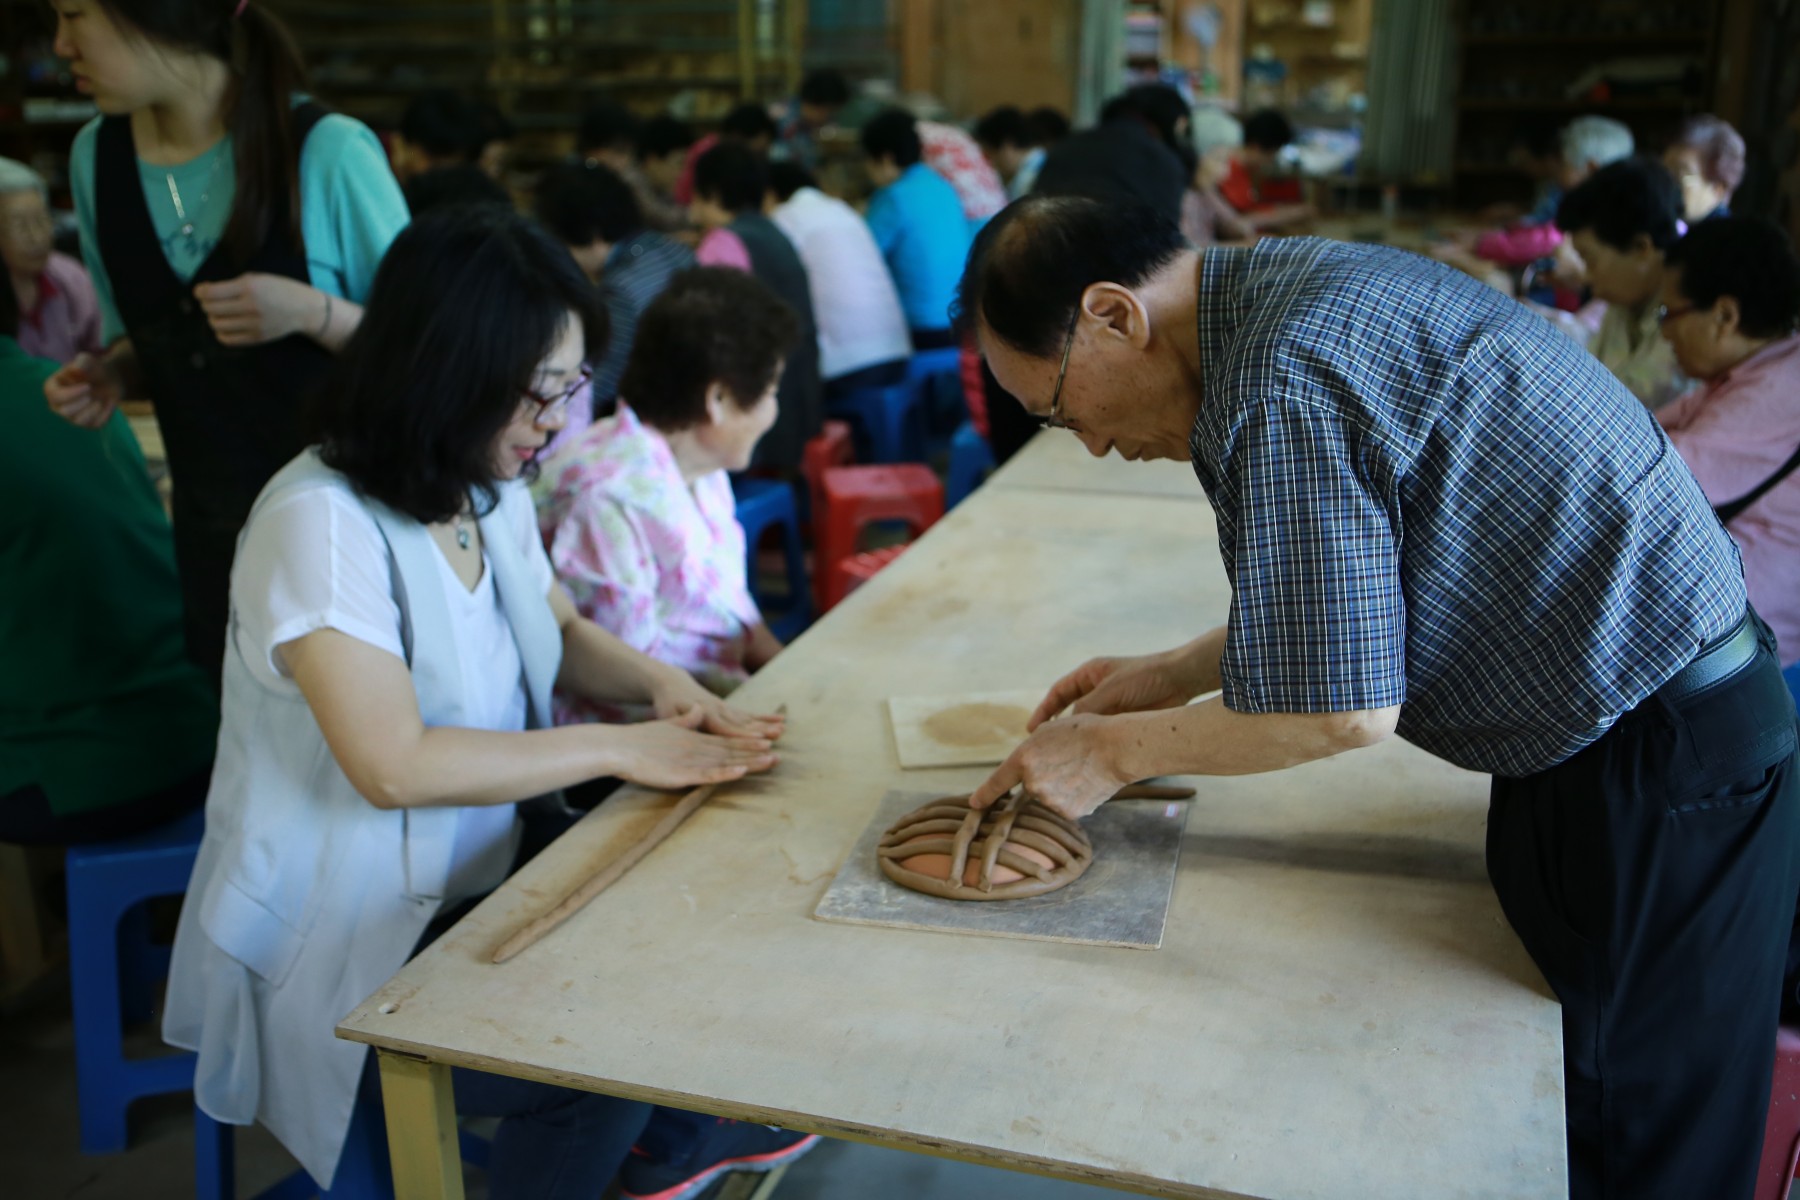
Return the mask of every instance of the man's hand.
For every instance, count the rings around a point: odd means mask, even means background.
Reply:
[[[1030,718],[1026,729],[1033,731],[1073,706],[1073,713],[1107,715],[1172,708],[1184,705],[1202,690],[1187,646],[1177,650],[1136,657],[1105,657],[1090,660],[1056,682]]]
[[[1085,714],[1048,722],[1027,739],[971,796],[971,808],[986,809],[1018,785],[1045,806],[1074,820],[1089,814],[1134,780],[1124,775],[1116,763],[1109,719]]]
[[[66,420],[82,428],[97,429],[105,425],[124,397],[124,387],[119,372],[104,358],[83,352],[71,363],[62,367],[45,381],[44,392],[50,408]]]

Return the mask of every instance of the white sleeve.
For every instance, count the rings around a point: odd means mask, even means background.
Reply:
[[[292,691],[294,686],[273,652],[281,645],[329,627],[404,659],[399,608],[394,599],[387,546],[374,520],[339,488],[319,487],[296,492],[257,513],[246,528],[233,569],[231,595],[238,649],[256,679],[277,691]]]
[[[536,593],[547,598],[556,579],[538,523],[536,511],[528,486],[522,482],[513,482],[501,486],[501,507],[517,537],[529,577],[536,582]]]

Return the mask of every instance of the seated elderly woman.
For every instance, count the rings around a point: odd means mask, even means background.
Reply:
[[[1663,161],[1681,187],[1684,219],[1691,225],[1713,217],[1730,215],[1729,203],[1745,174],[1746,148],[1743,137],[1726,121],[1711,115],[1698,115],[1686,119],[1664,152]]]
[[[643,654],[685,670],[719,695],[729,692],[780,650],[748,591],[744,534],[737,522],[728,471],[746,468],[758,441],[776,421],[783,359],[802,334],[793,312],[754,277],[724,268],[699,268],[679,274],[641,316],[615,415],[597,423],[548,462],[536,489],[540,526],[555,569],[583,615]],[[558,721],[630,719],[632,710],[567,693],[559,697]]]
[[[1707,386],[1659,410],[1656,415],[1739,546],[1750,600],[1776,633],[1784,668],[1800,660],[1800,473],[1800,335],[1800,264],[1785,233],[1762,219],[1724,217],[1703,221],[1668,251],[1662,291],[1661,328],[1683,370]]]
[[[0,158],[0,248],[16,299],[19,317],[16,341],[26,355],[68,364],[81,352],[97,354],[101,351],[101,313],[96,289],[85,267],[78,260],[53,250],[54,229],[45,181],[35,170],[15,160]]]
[[[356,1107],[380,1105],[365,1047],[333,1037],[333,1022],[387,980],[453,908],[494,888],[509,874],[520,839],[519,802],[544,797],[537,810],[561,811],[557,790],[606,774],[666,788],[722,781],[770,769],[780,720],[739,714],[680,672],[640,654],[580,616],[551,575],[526,491],[519,483],[585,379],[584,359],[605,337],[592,289],[564,248],[527,219],[493,205],[434,212],[399,235],[379,268],[363,321],[321,393],[316,444],[278,471],[261,493],[242,532],[232,573],[222,723],[203,839],[175,943],[163,1033],[170,1043],[197,1051],[196,1104],[220,1122],[266,1124],[323,1188],[331,1185]],[[620,1171],[652,1112],[648,1105],[458,1069],[453,1085],[459,1111],[502,1118],[487,1171],[492,1196],[520,1200],[591,1200]],[[646,703],[664,720],[626,727],[550,728],[552,682],[588,699]],[[806,1140],[748,1124],[708,1143],[717,1157],[781,1156]]]
[[[1563,197],[1555,220],[1583,261],[1594,297],[1606,305],[1596,330],[1586,337],[1588,327],[1565,319],[1557,322],[1579,340],[1649,409],[1656,410],[1693,386],[1676,363],[1671,346],[1659,335],[1658,305],[1665,253],[1679,238],[1680,191],[1668,171],[1654,159],[1637,157],[1605,167]]]

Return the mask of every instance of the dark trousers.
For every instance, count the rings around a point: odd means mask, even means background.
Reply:
[[[1504,912],[1563,1005],[1566,1099],[1572,1200],[1751,1200],[1771,1087],[1777,1014],[1800,874],[1800,779],[1795,770],[1795,709],[1775,658],[1773,636],[1758,620],[1763,648],[1748,667],[1700,694],[1682,699],[1654,694],[1583,751],[1539,775],[1493,781],[1487,845],[1488,868]]]
[[[835,377],[824,382],[824,395],[828,404],[841,401],[859,389],[893,386],[904,382],[907,376],[908,360],[903,358],[869,365]]]

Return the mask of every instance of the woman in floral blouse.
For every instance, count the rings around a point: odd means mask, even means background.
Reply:
[[[778,414],[776,391],[785,357],[799,335],[799,320],[766,286],[748,274],[723,268],[698,268],[680,273],[642,315],[624,376],[617,415],[596,423],[546,463],[535,489],[540,525],[554,568],[583,614],[652,658],[682,667],[715,692],[726,694],[780,651],[748,590],[744,541],[727,472],[744,468]],[[639,714],[558,696],[558,721],[634,719]]]

